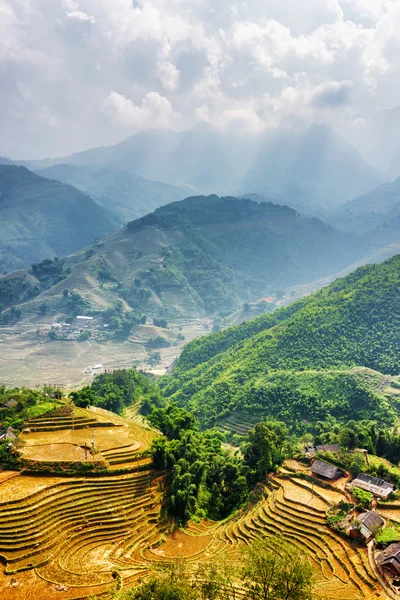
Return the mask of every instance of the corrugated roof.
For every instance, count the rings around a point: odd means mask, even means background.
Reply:
[[[322,476],[329,479],[332,479],[338,476],[340,470],[336,466],[329,464],[319,460],[315,460],[311,467],[312,473]]]
[[[384,523],[383,519],[373,510],[372,511],[363,513],[358,516],[357,519],[371,534],[375,534],[376,532]]]
[[[365,473],[360,473],[352,483],[355,485],[355,481],[359,480],[384,489],[389,489],[389,488],[393,489],[394,485],[380,478],[377,478]]]
[[[381,552],[377,558],[377,564],[383,567],[386,565],[390,564],[396,569],[399,574],[400,572],[400,564],[399,560],[400,556],[400,543],[394,543],[389,546],[382,552]]]
[[[339,444],[325,444],[321,445],[317,445],[316,448],[317,452],[325,452],[329,451],[334,452],[340,452],[341,450],[341,446],[340,448]]]

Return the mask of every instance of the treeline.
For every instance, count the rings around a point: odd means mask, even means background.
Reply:
[[[154,467],[167,471],[165,500],[167,512],[184,525],[192,517],[206,517],[217,520],[224,518],[245,502],[257,482],[263,479],[270,472],[277,469],[284,460],[288,431],[283,423],[264,422],[257,424],[245,439],[242,445],[242,453],[237,451],[233,454],[223,449],[222,444],[224,437],[218,430],[199,431],[199,424],[192,414],[172,404],[166,407],[153,409],[148,418],[164,435],[154,441],[151,450]]]
[[[149,377],[144,374],[133,369],[123,369],[110,372],[103,373],[94,378],[91,386],[85,386],[79,390],[72,392],[69,396],[77,406],[85,408],[90,405],[97,406],[116,413],[121,414],[125,408],[139,401],[141,402],[142,410],[145,415],[155,406],[163,404],[163,400],[158,386],[151,381]]]
[[[52,386],[45,386],[41,389],[19,388],[7,388],[4,386],[0,386],[0,429],[4,430],[10,426],[21,432],[24,421],[29,418],[40,416],[55,409],[60,404],[59,400],[62,396],[61,390]]]
[[[400,476],[397,471],[382,462],[377,466],[367,463],[363,453],[353,451],[357,449],[364,449],[370,454],[383,458],[396,465],[400,462],[400,434],[396,428],[379,425],[376,421],[366,420],[351,420],[345,423],[335,422],[333,418],[327,421],[317,423],[314,428],[314,443],[318,445],[323,444],[339,444],[343,449],[339,456],[340,465],[347,469],[355,476],[362,471],[367,471],[372,475],[389,479],[396,484],[400,484]],[[329,462],[338,463],[338,457],[330,452],[325,452],[321,457]]]

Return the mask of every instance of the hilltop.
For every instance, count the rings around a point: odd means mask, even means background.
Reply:
[[[174,373],[163,380],[164,393],[180,404],[191,408],[204,423],[210,424],[232,412],[238,411],[281,419],[298,428],[302,419],[313,422],[331,415],[339,417],[356,418],[365,411],[375,411],[376,419],[392,417],[397,413],[390,404],[397,398],[395,389],[389,400],[387,394],[392,376],[399,375],[400,331],[400,254],[382,264],[365,266],[316,293],[270,315],[265,315],[239,326],[195,341],[185,347]],[[356,371],[361,367],[371,371]]]
[[[129,171],[115,168],[80,166],[69,164],[61,164],[38,170],[38,174],[44,177],[61,181],[72,185],[86,194],[90,195],[97,203],[114,213],[125,222],[138,218],[152,211],[162,205],[182,199],[187,195],[187,187],[178,188],[162,182],[146,180]]]
[[[356,237],[335,230],[318,220],[303,217],[292,209],[269,203],[261,203],[230,197],[200,196],[167,205],[140,219],[129,222],[127,226],[89,248],[65,259],[62,269],[58,268],[57,277],[40,276],[32,270],[16,272],[0,279],[0,301],[5,306],[19,305],[25,313],[37,310],[38,304],[45,301],[57,312],[64,312],[64,289],[80,294],[86,302],[87,310],[98,312],[110,307],[115,300],[121,300],[133,309],[157,315],[161,308],[173,315],[212,313],[217,310],[232,310],[243,305],[243,301],[264,296],[274,290],[301,282],[311,281],[347,266],[365,250]]]
[[[70,254],[92,243],[96,238],[100,238],[118,228],[120,222],[96,203],[93,199],[70,185],[47,179],[33,173],[24,167],[0,164],[0,216],[2,224],[0,230],[0,272],[9,271],[24,267],[46,258]]]

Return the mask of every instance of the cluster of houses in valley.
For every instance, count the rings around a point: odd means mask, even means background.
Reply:
[[[387,524],[377,511],[373,509],[359,514],[345,523],[344,528],[347,534],[357,539],[372,543],[375,549],[375,562],[378,569],[388,582],[393,585],[396,590],[400,588],[400,542],[391,543],[387,546],[376,541],[375,537]],[[345,484],[345,489],[351,493],[355,488],[371,493],[374,498],[373,506],[377,500],[386,501],[396,489],[393,484],[381,478],[373,476],[367,473],[360,473],[353,479]],[[310,469],[313,476],[329,481],[335,481],[346,474],[339,467],[321,460],[315,456],[318,452],[325,451],[337,452],[341,450],[339,446],[334,444],[306,448],[306,455],[311,461]],[[399,527],[399,539],[400,537],[400,525]]]
[[[47,329],[40,332],[43,335],[50,335],[53,339],[69,341],[76,341],[89,338],[99,341],[108,339],[108,333],[109,325],[99,323],[97,319],[93,317],[84,315],[78,315],[72,323],[54,323],[50,325],[50,329]]]

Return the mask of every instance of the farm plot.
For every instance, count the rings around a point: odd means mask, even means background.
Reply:
[[[90,420],[97,448],[109,467],[107,474],[99,475],[52,477],[36,477],[20,474],[0,483],[0,557],[5,566],[0,575],[0,598],[10,600],[16,597],[54,600],[61,597],[67,600],[105,594],[115,585],[116,577],[122,576],[124,588],[134,584],[154,570],[178,558],[184,559],[193,570],[202,562],[228,560],[241,565],[241,550],[253,540],[263,536],[273,547],[277,535],[307,553],[315,569],[316,579],[315,591],[323,598],[334,600],[385,598],[370,568],[366,550],[353,545],[329,529],[325,520],[326,511],[332,503],[344,498],[339,491],[326,490],[297,477],[275,476],[268,483],[268,496],[261,501],[221,523],[206,521],[191,523],[185,531],[172,531],[161,512],[160,480],[163,474],[150,469],[149,458],[142,456],[157,433],[139,424],[99,409],[80,412],[80,418]],[[59,443],[60,449],[69,444],[77,444],[82,434],[87,436],[85,428],[74,430],[66,420],[46,423],[47,431],[32,431],[37,423],[31,423],[31,431],[23,435],[23,450],[36,451],[38,457],[44,442]]]

